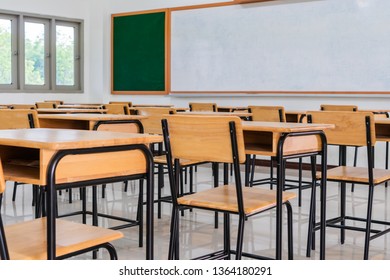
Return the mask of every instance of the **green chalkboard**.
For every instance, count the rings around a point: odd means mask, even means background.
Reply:
[[[158,12],[112,16],[112,60],[112,93],[131,93],[135,92],[142,93],[166,93],[166,42],[165,38],[166,34],[165,28],[166,20],[166,11]]]

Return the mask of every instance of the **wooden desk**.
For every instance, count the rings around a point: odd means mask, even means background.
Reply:
[[[103,105],[99,104],[98,105],[90,104],[64,104],[62,105],[58,105],[57,108],[60,109],[102,109]]]
[[[322,148],[327,149],[322,144],[324,140],[323,130],[336,127],[331,124],[288,123],[274,122],[242,121],[244,137],[247,158],[245,168],[245,185],[249,186],[249,158],[250,154],[254,154],[275,157],[277,162],[277,181],[276,190],[277,194],[276,217],[276,244],[282,244],[282,194],[285,178],[284,163],[286,158],[300,158],[318,153]],[[282,248],[276,245],[276,259],[281,259],[282,253]],[[326,156],[322,156],[322,172],[326,172]]]
[[[40,114],[73,114],[92,113],[94,114],[99,113],[103,114],[107,112],[107,110],[105,109],[80,109],[62,108],[48,109],[44,108],[42,109],[36,109],[39,115]]]
[[[131,120],[147,118],[145,116],[133,115],[104,114],[38,114],[40,128],[60,128],[71,129],[92,130],[95,124],[99,121],[126,120]]]
[[[252,114],[245,112],[236,111],[232,112],[216,112],[198,111],[189,111],[187,112],[177,112],[177,114],[190,115],[203,115],[222,116],[237,116],[243,119],[248,119]]]
[[[248,107],[246,106],[217,106],[217,111],[220,112],[231,112],[240,111],[244,111],[248,110]]]
[[[146,259],[153,259],[153,157],[146,145],[155,142],[161,142],[163,137],[153,135],[122,133],[58,129],[48,129],[38,128],[31,129],[0,130],[0,153],[3,163],[5,179],[39,185],[46,186],[47,230],[48,259],[54,259],[56,242],[55,229],[57,194],[56,190],[74,187],[87,186],[120,181],[132,178],[140,178],[145,177],[147,182],[146,201],[147,206],[146,219]]]
[[[290,122],[297,123],[302,122],[305,117],[306,117],[306,112],[308,111],[300,110],[287,110],[286,112],[285,110],[286,122]]]
[[[133,104],[132,107],[174,107],[174,105],[166,104]]]

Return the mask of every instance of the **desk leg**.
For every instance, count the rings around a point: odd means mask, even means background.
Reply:
[[[277,158],[277,181],[276,194],[277,196],[276,201],[277,199],[276,208],[276,250],[275,259],[277,260],[281,260],[282,258],[282,204],[283,188],[285,180],[285,161],[282,156],[280,152]]]
[[[146,177],[146,260],[153,260],[154,256],[153,252],[154,244],[154,181],[154,168],[153,157],[150,151],[146,149],[144,151],[145,155],[148,159],[148,171]]]

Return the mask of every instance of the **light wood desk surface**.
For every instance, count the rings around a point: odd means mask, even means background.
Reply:
[[[54,257],[55,239],[55,211],[57,202],[55,189],[59,186],[67,187],[81,185],[93,185],[98,179],[100,183],[111,182],[135,175],[149,174],[147,178],[146,197],[147,210],[146,217],[147,222],[146,231],[146,259],[153,259],[153,183],[152,174],[153,158],[147,147],[148,144],[162,141],[162,137],[154,135],[122,133],[115,132],[36,128],[30,129],[0,130],[0,155],[3,162],[5,179],[45,186],[47,191],[48,251],[49,259]]]
[[[280,139],[282,134],[286,134],[298,132],[308,132],[328,129],[336,127],[332,124],[318,124],[296,123],[268,122],[250,121],[243,121],[242,125],[244,133],[244,140],[247,154],[251,154],[267,156],[276,156],[279,139]],[[298,138],[287,139],[284,146],[284,155],[304,153],[320,149],[319,148],[318,136],[309,135]]]
[[[217,106],[217,111],[220,112],[226,112],[243,111],[248,110],[248,107],[246,106]]]
[[[125,120],[140,120],[147,117],[138,115],[130,115],[108,114],[38,114],[39,124],[41,128],[58,128],[73,129],[92,130],[97,121],[102,121]]]
[[[247,112],[233,111],[235,112],[216,112],[198,111],[189,111],[185,112],[179,112],[176,114],[191,115],[201,115],[208,116],[206,115],[217,116],[237,116],[243,118],[248,118],[253,114],[251,114]]]
[[[105,109],[86,109],[64,108],[48,109],[44,108],[42,109],[36,109],[39,115],[40,114],[65,114],[63,113],[70,114],[90,113],[100,113],[102,114],[107,112],[107,110]]]
[[[103,105],[99,104],[98,105],[90,104],[64,104],[62,105],[58,105],[57,109],[102,109]]]

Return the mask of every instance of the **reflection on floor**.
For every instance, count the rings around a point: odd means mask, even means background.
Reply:
[[[222,247],[222,223],[219,229],[215,229],[213,214],[199,210],[185,211],[180,223],[180,253],[182,259],[189,259]],[[269,211],[251,218],[245,229],[244,251],[250,252],[273,257],[275,245],[274,239],[275,225],[275,211]],[[137,210],[138,182],[130,182],[128,191],[124,193],[122,183],[108,185],[106,191],[106,197],[99,199],[100,211],[122,216],[134,216]],[[30,185],[19,186],[16,201],[12,203],[13,182],[7,182],[7,187],[1,210],[5,224],[9,224],[33,218],[32,193]],[[362,259],[363,254],[364,234],[360,232],[347,231],[345,244],[341,245],[339,241],[339,230],[327,228],[327,259],[342,259],[347,260]],[[312,251],[311,259],[305,256],[306,248],[308,217],[310,190],[303,190],[302,206],[298,207],[297,199],[292,202],[294,213],[294,259],[306,260],[319,258],[318,241],[316,251]],[[166,259],[169,237],[169,229],[171,209],[171,204],[163,203],[162,216],[159,220],[155,214],[155,259]],[[114,243],[120,259],[145,259],[145,249],[138,247],[138,228],[134,227],[121,230],[126,237]],[[366,208],[367,186],[357,185],[354,193],[349,192],[351,187],[347,186],[347,212],[356,215],[365,216]],[[390,190],[382,186],[377,186],[374,201],[374,218],[379,219],[388,219],[390,203],[388,197]],[[370,249],[370,259],[390,259],[390,237],[386,235],[372,241]],[[194,180],[197,190],[212,187],[213,182],[210,166],[198,167]],[[73,190],[73,202],[69,204],[68,193],[63,193],[59,198],[59,214],[80,209],[79,190]],[[328,184],[328,195],[327,214],[329,218],[338,213],[339,189],[336,184]],[[111,226],[118,222],[101,218],[99,222],[101,226]],[[284,222],[284,237],[283,254],[287,258],[286,225]],[[267,176],[266,167],[258,168],[256,177]],[[232,237],[235,237],[236,219],[233,215],[232,222]],[[163,189],[164,193],[169,194],[168,182],[166,178],[166,185]],[[288,176],[296,176],[296,170],[288,171]],[[88,203],[90,207],[91,190],[88,190]],[[90,259],[89,254],[77,258]],[[268,184],[256,187],[269,188]],[[71,217],[76,220],[81,221],[80,217]],[[98,258],[107,258],[105,254]]]

